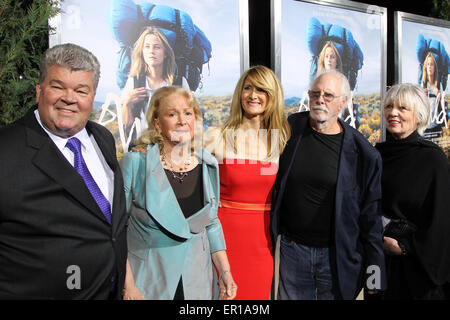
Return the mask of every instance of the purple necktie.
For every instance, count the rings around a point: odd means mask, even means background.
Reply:
[[[91,194],[100,208],[108,222],[111,224],[111,207],[109,202],[102,193],[100,189],[96,183],[88,169],[84,159],[81,152],[81,143],[79,139],[75,137],[71,137],[68,141],[66,145],[74,154],[74,167],[76,171],[80,174],[84,181]]]

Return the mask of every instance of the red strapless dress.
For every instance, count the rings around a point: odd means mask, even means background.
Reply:
[[[272,192],[272,187],[276,178],[277,164],[273,163],[250,160],[224,159],[222,164],[219,164],[220,184],[220,193],[221,207],[219,207],[218,216],[221,222],[225,237],[228,257],[233,277],[238,287],[236,299],[241,300],[269,300],[273,274],[273,264],[272,245],[269,232],[270,212],[270,207]]]

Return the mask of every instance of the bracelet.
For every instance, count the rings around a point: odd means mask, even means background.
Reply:
[[[225,273],[230,272],[232,271],[229,270],[225,270],[221,272],[219,277],[219,281],[220,281]]]

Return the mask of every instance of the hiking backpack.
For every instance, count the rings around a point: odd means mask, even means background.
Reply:
[[[174,82],[175,85],[181,85],[182,77],[186,79],[191,90],[196,91],[200,84],[203,65],[210,61],[212,48],[210,42],[202,30],[194,24],[190,15],[183,11],[164,5],[158,5],[148,2],[137,5],[131,0],[111,0],[109,11],[108,22],[110,30],[114,38],[118,41],[120,48],[118,55],[118,63],[116,73],[116,81],[120,89],[123,89],[126,83],[130,69],[132,53],[134,44],[145,27],[150,26],[156,27],[164,33],[174,52],[177,66],[177,70]]]
[[[329,41],[333,42],[339,52],[342,64],[342,72],[347,78],[350,84],[351,91],[355,89],[358,72],[362,67],[363,65],[364,56],[358,44],[354,39],[352,33],[348,30],[338,25],[328,23],[322,24],[317,18],[313,17],[308,20],[306,28],[306,36],[308,48],[312,55],[312,58],[310,70],[310,81],[314,78],[318,68],[318,61],[320,53],[326,42]]]

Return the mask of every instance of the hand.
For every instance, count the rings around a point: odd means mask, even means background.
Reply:
[[[219,278],[219,300],[231,300],[235,298],[236,296],[237,290],[237,286],[233,279],[233,278],[230,271],[224,271]]]
[[[134,103],[145,99],[148,97],[146,88],[142,87],[141,88],[133,89],[126,93],[123,99],[122,104],[123,109],[122,110],[122,117],[123,123],[127,126],[131,126],[134,120],[132,109],[136,106],[135,105]]]
[[[123,290],[123,300],[145,300],[145,298],[143,294],[138,287],[134,285],[132,285],[125,287]]]
[[[437,101],[439,101],[440,95],[440,89],[439,91],[438,87],[435,86],[433,89],[433,93],[437,96]]]
[[[124,100],[124,104],[134,103],[146,99],[148,96],[147,90],[145,87],[141,87],[139,88],[133,89],[131,90],[125,95]]]
[[[401,255],[402,253],[402,249],[399,247],[398,242],[396,239],[388,237],[383,237],[384,243],[383,242],[384,250],[388,255]]]

